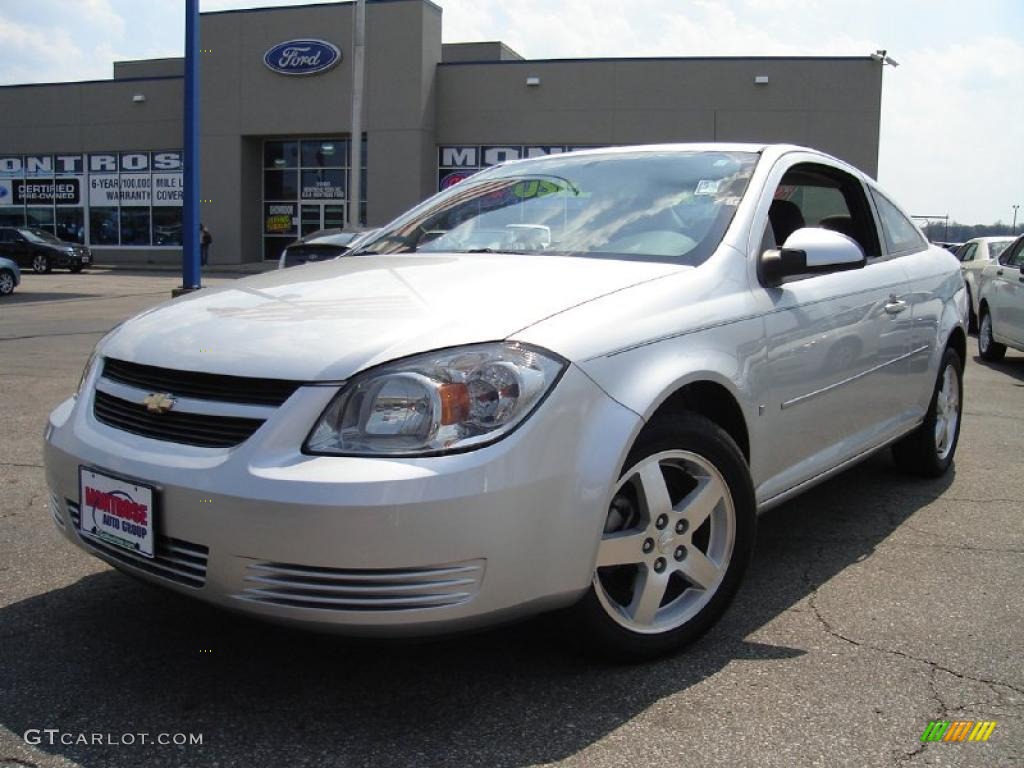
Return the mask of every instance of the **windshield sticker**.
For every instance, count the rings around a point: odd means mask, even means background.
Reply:
[[[702,195],[713,195],[717,193],[720,184],[720,180],[702,179],[698,181],[694,194],[699,196]]]

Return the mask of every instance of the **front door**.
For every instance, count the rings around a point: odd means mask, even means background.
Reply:
[[[345,228],[345,205],[334,203],[302,203],[300,215],[300,237],[305,237],[320,229]]]
[[[869,259],[865,268],[792,279],[778,288],[762,290],[770,308],[765,317],[767,352],[766,426],[773,437],[771,451],[760,459],[764,481],[757,490],[759,499],[765,501],[852,457],[896,432],[908,395],[906,356],[912,324],[907,300],[908,279],[898,260],[884,258],[874,217],[861,182],[840,169],[816,163],[795,163],[778,179],[766,226],[767,247],[780,246],[794,230],[805,227],[829,228],[855,240]]]
[[[986,287],[986,298],[989,303],[992,316],[994,333],[1017,346],[1024,344],[1024,240],[1019,240],[1016,244],[1001,255],[996,264],[990,279],[991,285]]]

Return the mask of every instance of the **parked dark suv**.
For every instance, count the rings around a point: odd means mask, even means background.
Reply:
[[[0,255],[12,259],[21,267],[28,267],[37,273],[50,272],[53,267],[66,268],[75,273],[79,272],[92,262],[92,256],[88,246],[62,241],[46,230],[28,227],[0,227]]]

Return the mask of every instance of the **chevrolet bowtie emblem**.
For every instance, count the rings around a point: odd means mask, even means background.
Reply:
[[[176,401],[169,393],[151,393],[144,398],[143,403],[150,413],[159,414],[163,414],[171,410],[174,406]]]

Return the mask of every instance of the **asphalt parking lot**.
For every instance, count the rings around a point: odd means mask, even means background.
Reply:
[[[68,545],[54,530],[47,508],[40,444],[46,413],[72,391],[95,341],[121,319],[163,300],[181,279],[171,274],[96,271],[88,274],[27,275],[15,294],[0,301],[0,766],[21,766],[634,766],[999,766],[1024,764],[1024,356],[1013,352],[999,365],[980,364],[972,337],[965,379],[965,419],[954,472],[938,481],[908,480],[881,454],[761,518],[756,558],[736,602],[721,623],[689,650],[673,658],[633,667],[603,667],[577,658],[561,641],[559,623],[545,619],[476,635],[414,644],[356,642],[270,627],[207,608],[129,579]],[[921,743],[919,738],[930,720],[993,720],[998,723],[987,743]],[[202,745],[81,744],[77,734],[202,734]],[[73,743],[26,744],[23,733],[56,728]]]

